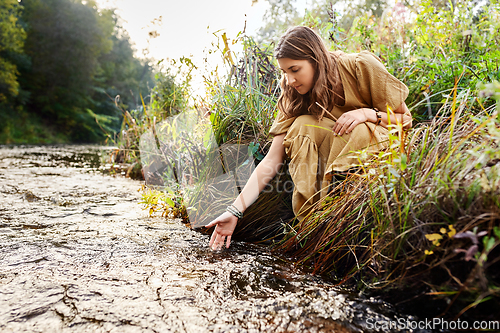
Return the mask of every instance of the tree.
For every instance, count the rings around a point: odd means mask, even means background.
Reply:
[[[141,104],[140,96],[146,96],[154,85],[152,70],[148,60],[137,59],[127,34],[120,26],[115,10],[99,10],[94,0],[4,0],[0,0],[0,116],[0,142],[31,142],[98,141],[108,134],[121,128],[121,110],[115,104],[115,96],[120,95],[120,106],[125,109],[136,108]]]
[[[128,110],[140,108],[142,104],[141,97],[146,98],[152,88],[155,84],[151,66],[149,65],[149,61],[137,59],[134,55],[134,51],[128,33],[120,26],[120,19],[117,15],[115,8],[101,12],[101,17],[113,23],[114,29],[111,37],[112,45],[112,49],[107,53],[99,55],[98,64],[94,80],[94,87],[92,97],[94,111],[98,114],[103,114],[108,115],[114,118],[110,124],[110,130],[115,131],[119,131],[121,124],[121,114],[122,110]],[[115,102],[118,103],[119,108],[116,107]]]
[[[301,19],[295,5],[297,0],[266,0],[270,6],[266,11],[263,18],[264,26],[258,30],[258,39],[261,41],[272,41],[277,39],[281,33],[285,31],[289,27],[298,24]],[[255,4],[258,0],[254,0]]]
[[[328,11],[333,5],[333,9],[338,13],[338,24],[343,30],[349,30],[355,18],[364,15],[372,15],[376,17],[380,17],[387,6],[387,0],[312,0],[306,11],[306,15],[299,15],[296,6],[296,0],[266,0],[270,6],[263,18],[264,24],[258,33],[258,41],[265,42],[276,41],[283,32],[288,28],[295,25],[303,24],[310,25],[307,21],[307,17],[313,18],[317,22],[322,23],[332,20]]]
[[[97,66],[97,59],[99,55],[110,51],[112,47],[111,37],[113,25],[101,19],[94,2],[89,2],[85,5],[78,1],[64,0],[24,0],[20,3],[24,6],[23,20],[28,24],[28,34],[25,45],[25,51],[31,57],[32,65],[30,69],[22,73],[22,81],[24,88],[30,91],[31,97],[28,107],[30,111],[50,120],[58,129],[68,134],[73,140],[86,141],[97,138],[95,121],[86,110],[91,107],[90,95],[92,91],[93,80]]]
[[[13,97],[18,95],[19,91],[18,77],[19,73],[16,64],[16,58],[23,53],[24,41],[26,37],[25,31],[20,24],[18,19],[21,8],[17,0],[0,0],[0,103],[6,101],[8,97]]]

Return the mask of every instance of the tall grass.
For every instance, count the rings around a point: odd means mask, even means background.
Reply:
[[[203,103],[205,109],[200,108],[193,112],[184,112],[158,123],[153,122],[141,139],[141,153],[146,182],[150,185],[162,185],[163,191],[146,191],[143,203],[150,207],[150,213],[159,212],[166,216],[165,210],[177,213],[169,216],[182,217],[184,222],[191,227],[207,232],[202,227],[225,211],[226,207],[232,203],[245,184],[255,166],[267,152],[270,140],[268,131],[275,117],[277,98],[279,94],[277,70],[271,62],[270,52],[259,48],[251,38],[245,37],[241,41],[244,47],[243,55],[237,63],[227,60],[231,67],[229,76],[222,79],[207,80],[208,100]],[[234,238],[257,241],[266,241],[276,237],[283,227],[282,222],[292,218],[290,191],[278,191],[279,185],[291,181],[285,164],[282,171],[248,210],[235,231]]]
[[[396,124],[390,132],[390,148],[362,165],[359,173],[350,175],[327,196],[308,217],[292,226],[285,238],[277,247],[296,258],[298,263],[309,267],[314,273],[327,274],[339,283],[350,281],[372,289],[424,283],[439,296],[447,298],[450,305],[463,293],[475,298],[469,304],[477,304],[490,298],[500,296],[500,265],[498,257],[500,246],[500,121],[497,113],[489,109],[472,113],[470,91],[463,91],[458,98],[455,90],[432,121],[421,123],[404,136]],[[463,304],[459,314],[469,309]]]
[[[208,92],[210,119],[213,125],[217,143],[235,143],[248,144],[252,142],[257,146],[259,151],[263,154],[267,151],[266,145],[269,140],[268,132],[276,114],[276,101],[279,94],[279,76],[276,68],[272,63],[272,57],[270,51],[260,49],[251,38],[246,37],[242,42],[244,49],[240,59],[237,64],[230,64],[230,74],[227,78],[208,80],[206,82]],[[256,155],[261,159],[263,155]]]
[[[270,144],[269,130],[277,112],[276,103],[280,92],[278,71],[272,61],[272,56],[269,49],[261,49],[251,38],[245,37],[241,41],[243,45],[243,52],[237,64],[231,64],[230,76],[224,80],[207,82],[211,98],[210,105],[210,118],[218,145],[236,143],[240,145],[248,145],[250,154],[254,157],[255,164],[259,163],[267,152]],[[292,218],[290,191],[279,190],[279,186],[291,181],[286,164],[279,174],[246,212],[235,231],[234,238],[257,241],[265,241],[275,237],[280,234],[285,222]]]

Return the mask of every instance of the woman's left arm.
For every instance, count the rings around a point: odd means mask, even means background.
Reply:
[[[377,123],[378,118],[375,110],[368,108],[362,108],[346,112],[338,119],[332,129],[336,135],[341,135],[350,133],[358,124],[365,122]],[[403,125],[403,129],[408,129],[412,127],[412,119],[410,111],[404,102],[400,106],[400,107],[389,114],[387,112],[379,111],[378,113],[381,117],[379,124],[387,129],[389,122],[389,115],[390,117],[390,123],[393,124],[401,123]]]

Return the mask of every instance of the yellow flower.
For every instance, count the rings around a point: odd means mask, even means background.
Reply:
[[[433,251],[425,250],[425,254],[428,255],[434,254],[433,253]]]
[[[436,246],[440,246],[440,242],[439,242],[443,237],[439,234],[436,233],[432,234],[427,234],[424,236]]]
[[[448,227],[450,231],[449,230],[448,235],[451,239],[456,233],[456,229],[453,227],[454,226],[450,224]]]

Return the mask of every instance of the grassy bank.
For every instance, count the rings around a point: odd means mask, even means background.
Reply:
[[[0,136],[0,142],[4,144],[54,144],[68,142],[68,138],[63,134],[59,132],[49,124],[38,117],[25,111],[21,108],[14,110],[11,106],[0,103],[0,121],[1,125]]]
[[[294,258],[298,266],[336,283],[370,293],[380,294],[402,307],[417,307],[423,317],[463,318],[467,320],[494,319],[500,308],[500,201],[500,121],[495,102],[500,97],[498,58],[500,37],[498,30],[499,4],[495,1],[478,15],[458,0],[459,6],[449,13],[423,8],[410,24],[395,20],[371,22],[369,17],[361,17],[349,32],[335,31],[335,21],[320,24],[308,17],[304,24],[314,25],[327,38],[331,48],[339,48],[347,52],[368,49],[380,56],[391,72],[410,87],[410,95],[406,101],[417,121],[411,130],[403,132],[400,124],[391,124],[390,148],[361,165],[359,172],[347,175],[306,219],[298,222],[291,215],[289,192],[280,190],[278,185],[289,182],[286,166],[240,221],[234,239],[265,242],[278,251]],[[164,122],[145,105],[142,119],[129,114],[124,122],[123,139],[131,155],[139,146],[141,133],[149,133],[151,147],[157,149],[155,155],[142,161],[146,172],[160,189],[146,189],[143,203],[154,213],[181,218],[192,227],[200,226],[204,217],[217,215],[234,193],[229,193],[232,179],[225,180],[224,187],[215,188],[207,180],[235,173],[248,159],[232,158],[238,164],[217,169],[203,168],[203,163],[198,163],[198,176],[181,178],[176,172],[181,164],[193,166],[213,151],[225,158],[227,152],[212,149],[228,144],[237,144],[249,148],[242,154],[257,164],[266,153],[271,140],[268,131],[276,110],[278,75],[271,56],[272,47],[258,46],[249,38],[241,37],[244,51],[234,62],[227,45],[221,53],[228,65],[228,75],[207,78],[208,96],[194,108],[202,121],[208,123],[214,134],[213,145],[206,144],[206,136],[188,137],[194,130],[178,130],[173,121]],[[180,143],[183,132],[194,144]],[[216,207],[209,203],[215,200],[221,203]],[[206,206],[195,206],[201,202],[207,202]]]
[[[347,282],[362,289],[385,291],[399,288],[411,291],[414,297],[427,299],[431,296],[441,304],[441,311],[452,316],[466,314],[473,320],[485,315],[491,319],[499,311],[500,259],[500,176],[500,119],[493,107],[478,113],[472,113],[466,95],[459,101],[454,93],[432,121],[420,123],[404,135],[395,135],[399,132],[394,130],[390,149],[363,165],[359,173],[350,175],[304,220],[292,224],[284,240],[275,247],[295,257],[298,263],[341,284]]]

